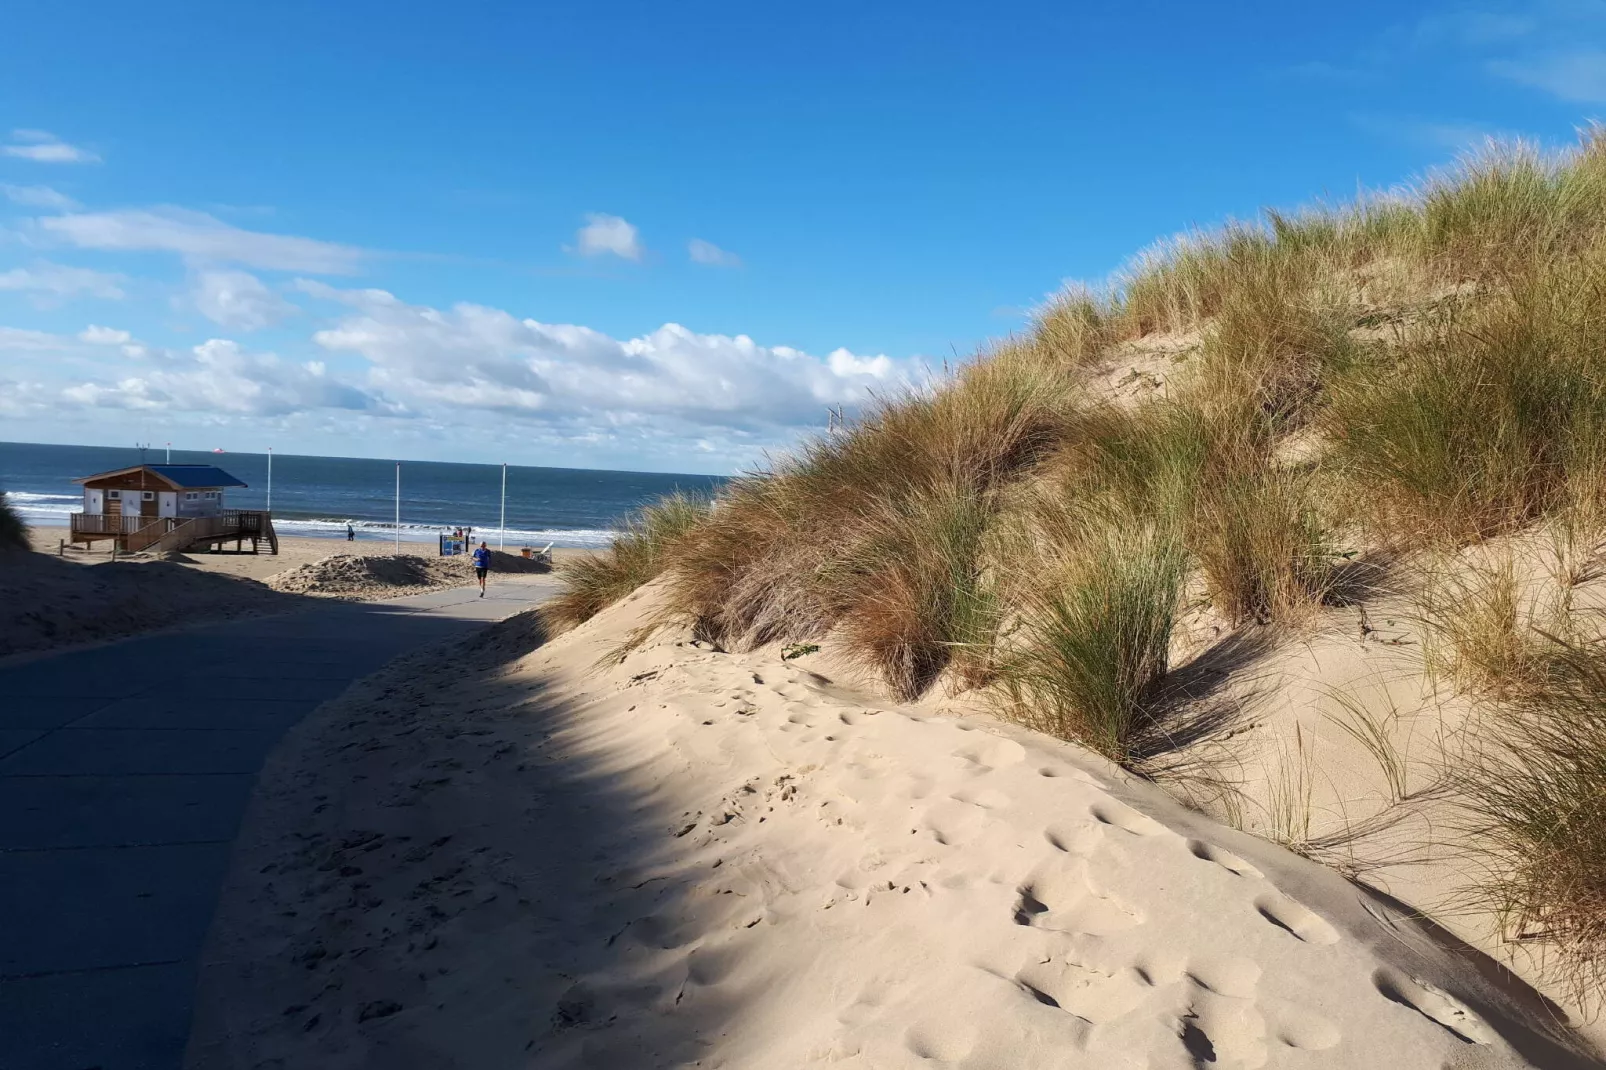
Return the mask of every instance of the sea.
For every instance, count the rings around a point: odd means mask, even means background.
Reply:
[[[607,545],[621,521],[639,507],[676,491],[712,495],[726,480],[721,477],[508,465],[506,472],[506,529],[501,529],[502,465],[405,460],[400,463],[400,535],[404,541],[433,542],[441,532],[468,526],[495,545],[595,548]],[[269,458],[267,454],[203,451],[55,445],[0,442],[0,490],[31,525],[67,526],[69,513],[82,511],[82,492],[72,479],[143,463],[215,464],[249,486],[225,491],[226,506],[249,509],[269,508]],[[396,539],[397,461],[284,454],[272,454],[271,509],[276,530],[285,535],[344,539],[349,522],[361,541]]]

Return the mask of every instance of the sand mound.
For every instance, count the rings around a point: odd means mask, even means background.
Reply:
[[[551,571],[551,566],[545,562],[533,559],[526,559],[517,554],[492,550],[491,555],[491,570],[493,574],[498,572],[517,573],[543,573]]]
[[[268,578],[264,583],[278,591],[312,594],[368,594],[399,588],[415,591],[419,589],[455,586],[471,582],[473,575],[463,558],[427,558],[408,554],[370,555],[337,554],[297,566]]]
[[[267,578],[264,582],[276,591],[320,595],[372,595],[388,593],[415,593],[421,590],[462,586],[474,581],[471,559],[467,555],[443,558],[404,554],[364,555],[337,554],[305,563]],[[549,572],[551,566],[515,555],[492,551],[492,575]]]
[[[298,726],[263,771],[203,964],[189,1065],[632,1067],[1090,1068],[1594,1066],[1534,993],[1403,906],[1279,848],[1216,824],[1071,746],[991,721],[863,700],[772,651],[732,656],[666,631],[621,658],[618,646],[655,608],[650,589],[526,657],[490,667],[471,656],[477,644],[411,659],[366,681]],[[538,627],[517,619],[493,635],[508,660],[539,639]]]
[[[0,656],[121,637],[176,625],[219,619],[250,612],[276,611],[295,606],[295,600],[269,589],[256,581],[204,572],[167,560],[125,560],[86,565],[35,552],[0,553]]]

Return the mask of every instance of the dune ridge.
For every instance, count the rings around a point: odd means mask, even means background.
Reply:
[[[509,620],[472,647],[418,657],[380,673],[302,723],[270,762],[248,818],[204,963],[189,1066],[596,1067],[840,1065],[870,1067],[1592,1066],[1582,1044],[1523,983],[1396,903],[1352,885],[1333,871],[1184,809],[1157,789],[1074,747],[989,718],[924,704],[883,703],[772,648],[732,655],[677,629],[634,635],[664,600],[661,584],[630,597],[544,647],[538,618]]]

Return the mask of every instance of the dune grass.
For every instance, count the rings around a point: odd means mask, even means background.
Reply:
[[[1335,382],[1327,423],[1335,448],[1335,461],[1369,504],[1373,529],[1412,544],[1461,544],[1516,528],[1598,495],[1606,410],[1606,248],[1595,254],[1548,266],[1496,293],[1444,312],[1393,351]]]
[[[678,544],[671,601],[706,637],[732,647],[817,639],[838,628],[850,651],[904,698],[922,692],[951,664],[973,685],[987,682],[995,642],[1039,602],[1032,585],[1010,580],[1011,562],[988,549],[1021,506],[1017,487],[1050,485],[1087,507],[1169,524],[1216,609],[1234,625],[1300,624],[1330,593],[1334,532],[1364,526],[1374,540],[1408,547],[1459,545],[1564,513],[1605,517],[1606,342],[1606,140],[1591,130],[1575,154],[1550,158],[1522,145],[1490,149],[1408,191],[1188,235],[1141,254],[1109,290],[1073,288],[1046,304],[1027,333],[994,346],[943,380],[882,399],[854,423],[727,487],[718,509]],[[1144,412],[1094,399],[1087,383],[1116,345],[1158,331],[1198,331],[1198,356]],[[579,620],[638,577],[658,574],[629,533],[612,556],[571,570],[573,607],[554,611]],[[1301,435],[1320,443],[1305,461],[1289,460],[1288,445]],[[1375,306],[1379,287],[1415,300],[1409,308]],[[1355,330],[1393,322],[1389,338]]]
[[[729,647],[812,640],[840,627],[850,655],[881,676],[896,696],[910,699],[925,691],[958,652],[976,651],[991,618],[979,554],[1003,489],[1042,463],[1078,419],[1072,379],[1028,346],[1004,346],[987,361],[967,367],[949,388],[885,402],[845,432],[811,442],[768,474],[739,480],[727,490],[716,513],[687,541],[671,583],[674,608],[706,637]],[[960,656],[974,670],[983,663]]]
[[[25,550],[30,548],[27,525],[7,499],[3,491],[0,491],[0,552],[6,551]]]
[[[1540,686],[1531,686],[1490,710],[1488,728],[1456,773],[1456,784],[1481,823],[1472,831],[1480,847],[1492,856],[1481,892],[1504,920],[1508,938],[1552,947],[1560,961],[1550,963],[1552,974],[1570,982],[1579,996],[1586,997],[1606,982],[1606,770],[1606,648],[1599,640],[1580,642],[1541,632],[1537,637],[1550,670]]]
[[[1138,527],[1110,517],[1068,552],[1057,573],[1039,585],[1023,612],[1019,642],[1000,657],[998,695],[1002,714],[1017,722],[1081,744],[1117,762],[1131,765],[1149,726],[1155,685],[1165,677],[1180,594],[1187,573],[1185,553],[1175,535],[1157,527]]]
[[[880,398],[847,425],[726,486],[715,508],[637,522],[606,556],[570,571],[569,589],[552,612],[579,621],[641,581],[665,574],[671,613],[727,649],[829,641],[903,700],[946,686],[979,689],[1007,716],[1130,765],[1139,765],[1177,646],[1181,591],[1203,591],[1216,620],[1244,635],[1277,637],[1316,619],[1334,592],[1338,542],[1395,560],[1428,552],[1462,571],[1423,596],[1433,671],[1500,712],[1493,745],[1461,782],[1507,863],[1498,900],[1574,950],[1601,952],[1606,799],[1605,655],[1553,621],[1569,617],[1568,592],[1598,574],[1606,540],[1606,134],[1588,130],[1569,154],[1494,145],[1410,189],[1196,232],[1142,252],[1107,288],[1072,288],[1047,303],[1026,329],[934,381]],[[1469,568],[1456,554],[1542,527],[1557,533],[1560,618],[1527,598],[1515,574]],[[1110,396],[1108,377],[1158,333],[1172,361],[1162,385],[1141,401]],[[1300,842],[1307,750],[1282,788],[1279,837]]]
[[[705,500],[681,492],[663,498],[625,521],[607,553],[588,555],[562,567],[563,590],[542,606],[543,617],[557,629],[567,629],[585,622],[612,603],[654,579],[670,566],[675,547],[708,516],[709,506]]]

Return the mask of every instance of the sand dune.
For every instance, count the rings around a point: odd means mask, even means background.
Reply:
[[[304,722],[270,762],[243,834],[202,973],[190,1067],[966,1067],[1463,1067],[1596,1065],[1540,999],[1494,964],[1404,908],[1308,861],[1186,811],[1150,785],[1121,776],[1072,747],[988,720],[870,701],[770,651],[731,656],[667,631],[621,659],[613,655],[655,598],[650,588],[561,639],[506,665],[532,642],[530,621],[504,623],[472,654],[454,650],[394,666]]]

